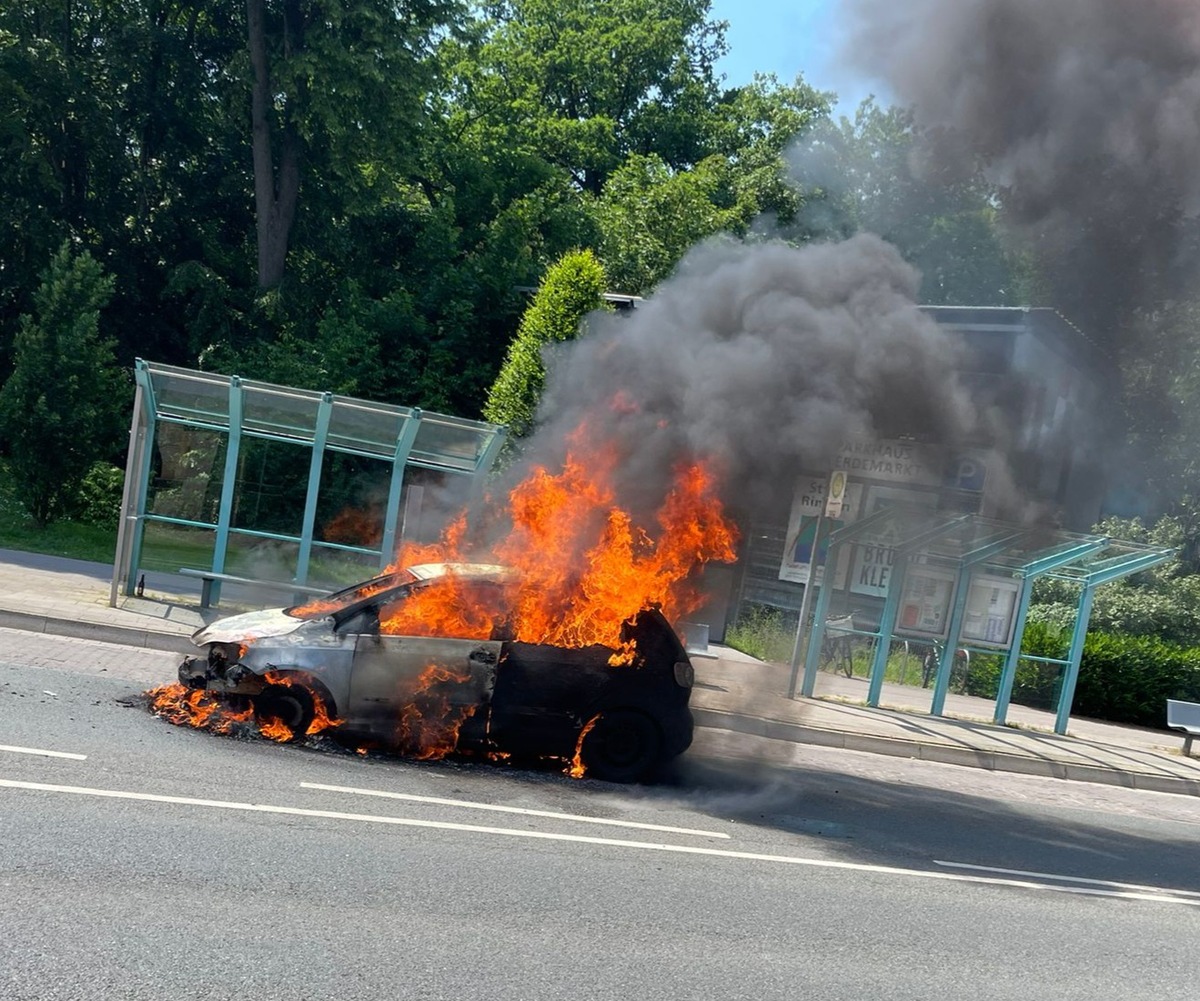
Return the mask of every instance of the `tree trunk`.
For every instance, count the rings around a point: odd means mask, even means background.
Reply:
[[[294,218],[300,184],[298,138],[290,122],[285,121],[279,131],[278,143],[273,143],[271,124],[272,89],[266,43],[265,0],[247,0],[248,45],[253,73],[252,92],[252,144],[258,252],[258,283],[261,290],[273,287],[283,279],[289,236]]]

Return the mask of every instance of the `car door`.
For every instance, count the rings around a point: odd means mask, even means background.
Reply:
[[[358,727],[388,744],[417,757],[435,758],[469,746],[481,746],[486,738],[488,709],[494,688],[501,643],[497,641],[359,634],[351,675],[349,710]]]
[[[380,634],[377,615],[373,627],[358,634],[351,673],[348,716],[374,735],[410,753],[428,757],[440,756],[461,744],[482,744],[486,733],[488,710],[495,684],[496,667],[501,656],[501,640],[437,636]]]

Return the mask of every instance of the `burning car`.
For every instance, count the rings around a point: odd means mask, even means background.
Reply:
[[[554,643],[521,641],[523,582],[504,566],[432,562],[389,573],[304,605],[232,616],[200,629],[191,638],[205,655],[186,658],[179,670],[179,683],[192,694],[210,693],[294,740],[325,726],[342,742],[397,749],[424,759],[464,752],[503,758],[555,757],[571,762],[571,772],[613,781],[636,781],[690,746],[693,725],[689,704],[694,672],[684,646],[661,612],[649,606],[621,624],[618,647],[593,643],[574,645],[559,635]]]

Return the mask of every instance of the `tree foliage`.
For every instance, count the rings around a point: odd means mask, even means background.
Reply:
[[[1194,530],[1179,517],[1165,516],[1148,529],[1139,519],[1110,517],[1093,528],[1094,533],[1129,541],[1176,550],[1175,557],[1153,568],[1096,588],[1089,622],[1091,630],[1111,634],[1150,637],[1185,647],[1200,647],[1200,574],[1195,563]],[[1079,600],[1079,586],[1066,581],[1042,578],[1035,583],[1031,618],[1063,630],[1073,627]]]
[[[485,17],[471,47],[459,52],[457,82],[463,105],[487,128],[505,136],[509,144],[566,171],[580,189],[598,197],[611,173],[632,153],[657,154],[674,167],[690,166],[704,156],[704,131],[697,121],[719,96],[714,64],[726,49],[723,23],[707,20],[709,0],[491,0],[482,5]]]
[[[77,254],[65,243],[55,255],[34,298],[34,312],[22,318],[15,345],[15,368],[0,392],[0,420],[19,497],[36,524],[44,525],[69,509],[71,495],[98,456],[110,453],[115,444],[129,403],[121,371],[116,367],[112,343],[99,335],[99,314],[112,297],[113,281],[87,251]]]
[[[606,282],[604,269],[591,251],[584,250],[567,253],[549,269],[524,316],[484,407],[484,418],[495,423],[508,425],[514,438],[523,436],[532,428],[538,401],[545,379],[544,349],[549,345],[576,338],[586,315],[605,306],[602,296]]]
[[[998,193],[980,171],[966,178],[938,173],[937,160],[929,155],[933,138],[919,134],[908,109],[882,108],[870,97],[857,108],[853,118],[822,122],[796,150],[793,159],[797,181],[810,190],[810,205],[802,222],[813,231],[843,237],[860,230],[872,231],[892,243],[923,273],[922,300],[932,305],[1027,305],[1030,288],[1029,266],[1023,258],[1008,251],[1002,242]]]
[[[783,176],[781,153],[794,134],[828,114],[828,96],[763,78],[746,87],[725,88],[714,66],[725,49],[724,26],[711,18],[707,0],[511,0],[464,5],[454,1],[217,0],[209,5],[170,0],[20,1],[0,7],[0,169],[0,381],[8,375],[18,316],[29,313],[42,266],[65,236],[91,248],[116,280],[114,299],[99,320],[124,365],[137,356],[326,388],[332,386],[433,409],[478,415],[526,304],[519,292],[571,247],[593,248],[625,289],[644,292],[668,274],[691,240],[724,230],[744,236],[763,212],[787,219],[803,200]]]

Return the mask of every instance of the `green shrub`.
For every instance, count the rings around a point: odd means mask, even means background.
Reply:
[[[1168,698],[1200,700],[1200,649],[1187,648],[1152,637],[1090,633],[1086,639],[1072,711],[1077,715],[1116,722],[1158,727],[1165,726],[1165,703]]]
[[[765,605],[747,604],[743,608],[736,621],[726,632],[725,643],[731,647],[764,661],[787,662],[792,657],[796,626],[796,616],[786,614],[782,610]]]
[[[485,420],[509,426],[513,438],[526,435],[532,428],[545,377],[545,367],[541,351],[549,344],[575,339],[588,312],[607,308],[603,298],[606,280],[603,267],[589,249],[565,254],[549,268],[511,343],[505,360],[491,388],[483,413]]]
[[[34,311],[20,318],[14,342],[14,368],[0,391],[0,432],[6,440],[10,470],[16,494],[39,528],[68,512],[79,483],[98,456],[111,453],[119,439],[120,428],[128,411],[128,383],[115,360],[113,341],[100,334],[99,316],[113,296],[114,282],[86,250],[76,255],[66,242],[54,256],[34,297]]]
[[[1086,637],[1072,709],[1075,715],[1134,725],[1164,726],[1167,698],[1200,699],[1200,650],[1144,635],[1119,635],[1094,631]],[[1065,669],[1062,665],[1022,660],[1018,667],[1011,700],[1022,705],[1049,710],[1056,709]],[[1039,622],[1028,623],[1022,645],[1024,654],[1062,659],[1069,653],[1069,631]],[[993,696],[1004,658],[973,659],[968,693]]]
[[[95,462],[80,482],[75,499],[75,516],[77,520],[86,524],[110,528],[116,527],[119,518],[124,485],[124,471],[107,462]]]

